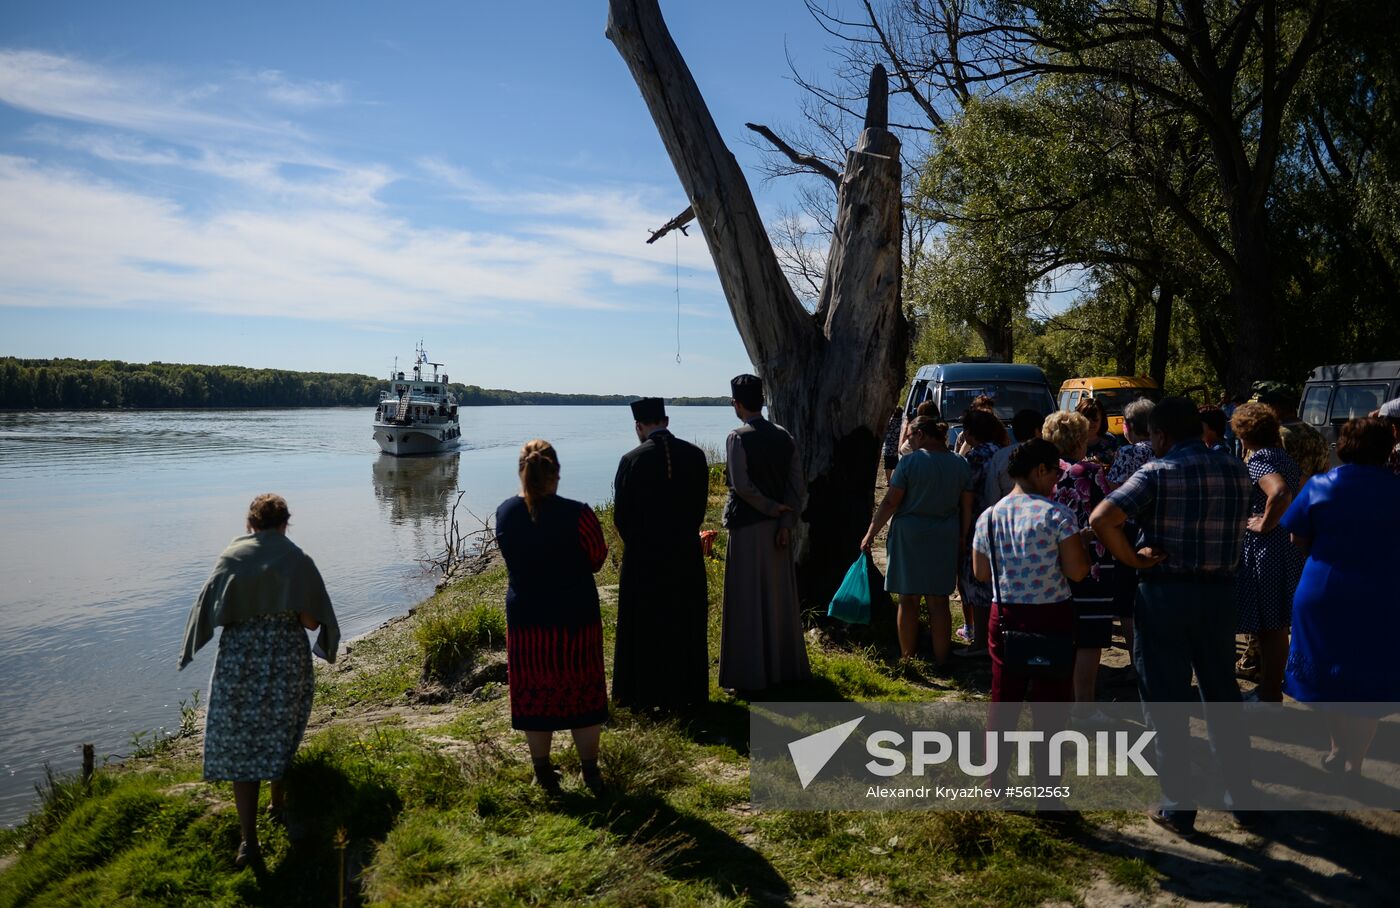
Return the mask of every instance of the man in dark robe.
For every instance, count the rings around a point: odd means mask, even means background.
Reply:
[[[640,445],[621,458],[614,485],[614,523],[625,544],[620,579],[612,697],[618,705],[635,708],[681,708],[708,701],[709,686],[707,577],[698,536],[708,503],[708,465],[703,451],[671,434],[662,398],[646,398],[631,404]]]
[[[764,397],[761,379],[753,375],[740,375],[731,382],[734,411],[743,425],[729,434],[726,447],[729,494],[723,521],[729,531],[725,583],[719,681],[721,687],[741,691],[758,691],[775,684],[811,677],[801,622],[791,532],[801,511],[806,489],[799,453],[789,432],[762,417]]]

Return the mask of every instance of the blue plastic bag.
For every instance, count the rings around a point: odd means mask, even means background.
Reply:
[[[849,624],[869,624],[871,619],[872,600],[871,557],[863,551],[849,570],[829,605],[828,616],[839,619]]]

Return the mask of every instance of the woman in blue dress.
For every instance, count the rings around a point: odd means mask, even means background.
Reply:
[[[1379,418],[1352,419],[1340,430],[1337,451],[1341,466],[1310,478],[1282,519],[1282,525],[1308,557],[1294,598],[1292,640],[1286,669],[1285,692],[1301,702],[1350,704],[1327,714],[1332,747],[1322,760],[1325,768],[1359,775],[1380,717],[1400,698],[1400,673],[1395,670],[1395,643],[1400,637],[1400,610],[1395,607],[1394,560],[1400,548],[1400,479],[1384,467],[1392,442],[1388,427]]]
[[[1257,637],[1260,673],[1256,699],[1267,702],[1280,702],[1294,594],[1302,571],[1302,556],[1290,542],[1288,531],[1278,524],[1300,488],[1301,470],[1282,447],[1279,419],[1270,408],[1260,403],[1246,403],[1237,408],[1230,425],[1244,448],[1252,486],[1250,510],[1236,580],[1237,632]]]
[[[898,632],[902,656],[909,658],[917,653],[920,602],[927,599],[935,663],[942,665],[948,658],[952,643],[949,597],[955,587],[963,512],[970,513],[972,505],[972,471],[965,460],[947,450],[948,424],[920,416],[911,425],[910,438],[916,450],[899,460],[891,478],[889,490],[878,509],[861,544],[862,551],[870,552],[878,532],[893,517],[887,542],[886,590],[898,596]]]

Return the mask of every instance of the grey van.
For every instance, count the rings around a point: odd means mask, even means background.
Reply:
[[[1024,408],[1048,415],[1056,410],[1055,400],[1043,371],[1035,365],[983,362],[961,362],[957,363],[924,365],[918,369],[905,404],[906,419],[912,418],[918,405],[932,399],[938,407],[942,419],[950,424],[950,440],[954,442],[960,431],[962,416],[974,399],[981,395],[995,397],[995,413],[1007,425],[1016,413]]]
[[[1338,428],[1349,419],[1365,416],[1379,408],[1382,403],[1400,396],[1400,360],[1320,366],[1313,370],[1305,385],[1299,409],[1300,418],[1319,429],[1329,443],[1333,465],[1337,463],[1335,452]]]

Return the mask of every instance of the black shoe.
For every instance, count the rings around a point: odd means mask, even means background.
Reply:
[[[601,797],[607,793],[607,786],[595,760],[582,762],[582,778],[585,785],[594,796]]]
[[[1194,814],[1169,813],[1158,808],[1154,808],[1147,813],[1148,818],[1161,827],[1183,838],[1189,838],[1195,835],[1194,822]]]
[[[234,860],[235,867],[242,869],[249,866],[258,867],[263,863],[259,845],[255,842],[251,843],[246,841],[241,841]]]
[[[1340,752],[1324,754],[1321,759],[1322,768],[1330,773],[1342,774],[1345,770],[1345,761]]]
[[[546,758],[533,760],[534,776],[534,783],[542,789],[547,795],[554,796],[561,794],[559,777],[550,760]]]

